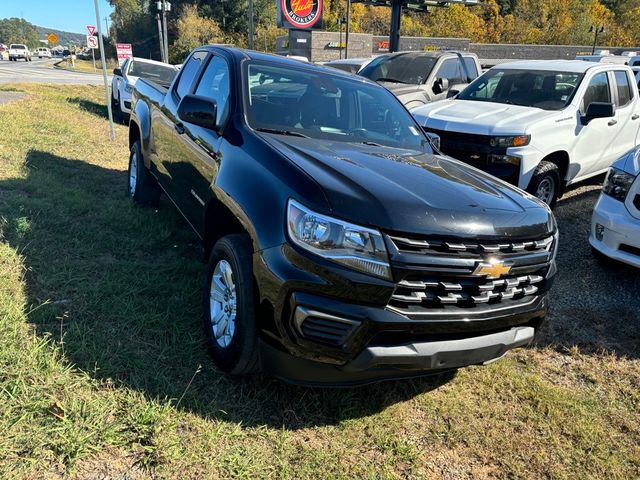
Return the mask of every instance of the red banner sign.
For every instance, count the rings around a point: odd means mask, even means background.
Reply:
[[[282,28],[297,29],[315,29],[322,28],[323,6],[323,0],[277,0],[278,14],[278,26]]]

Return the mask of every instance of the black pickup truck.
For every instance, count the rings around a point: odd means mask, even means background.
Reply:
[[[277,56],[210,45],[194,50],[169,89],[141,79],[135,88],[130,126],[129,195],[136,204],[154,205],[164,191],[202,240],[208,265],[204,290],[204,327],[213,358],[221,370],[238,375],[263,369],[290,381],[306,384],[350,385],[438,372],[491,361],[513,348],[529,344],[546,316],[548,291],[556,271],[557,227],[549,208],[529,195],[472,167],[434,153],[428,139],[402,104],[386,89],[366,79]]]

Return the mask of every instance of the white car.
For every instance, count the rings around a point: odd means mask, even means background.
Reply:
[[[135,57],[131,57],[126,60],[121,68],[114,69],[114,74],[112,82],[112,98],[111,100],[113,109],[123,115],[128,116],[131,112],[131,103],[132,95],[136,82],[141,78],[155,82],[168,87],[179,70],[176,66],[156,61]]]
[[[36,52],[35,54],[36,54],[38,58],[51,58],[52,56],[51,52],[48,48],[44,47],[39,47]]]
[[[498,65],[484,74],[453,98],[414,109],[412,113],[427,132],[439,135],[442,152],[470,164],[517,186],[553,206],[566,186],[606,172],[613,162],[636,145],[640,128],[640,97],[634,74],[629,66],[592,62],[559,60],[516,62]]]
[[[596,254],[601,255],[640,268],[640,147],[637,147],[614,163],[608,174],[604,184],[603,189],[594,209],[590,238],[590,243]]]

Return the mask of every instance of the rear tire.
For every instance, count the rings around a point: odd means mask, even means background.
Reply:
[[[140,142],[136,141],[131,149],[128,173],[128,186],[127,193],[134,203],[143,206],[157,206],[161,195],[161,190],[156,180],[145,166]]]
[[[250,374],[259,370],[258,340],[255,310],[252,263],[252,244],[247,234],[232,234],[224,237],[217,242],[211,252],[206,275],[203,301],[204,307],[203,323],[209,351],[219,369],[229,374],[238,376]]]
[[[557,165],[548,161],[542,161],[536,169],[527,189],[528,192],[549,205],[550,208],[554,208],[561,192],[561,179],[559,169]]]

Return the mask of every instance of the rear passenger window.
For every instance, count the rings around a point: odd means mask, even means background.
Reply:
[[[183,66],[182,71],[176,90],[176,94],[181,98],[190,92],[195,78],[198,73],[203,62],[207,55],[207,52],[201,51],[194,53]]]
[[[623,107],[629,104],[633,97],[633,93],[629,82],[627,73],[623,71],[614,71],[618,97],[617,107]]]
[[[611,100],[608,76],[606,72],[602,72],[595,75],[590,82],[584,97],[583,106],[584,114],[591,103],[596,102],[611,103]]]

